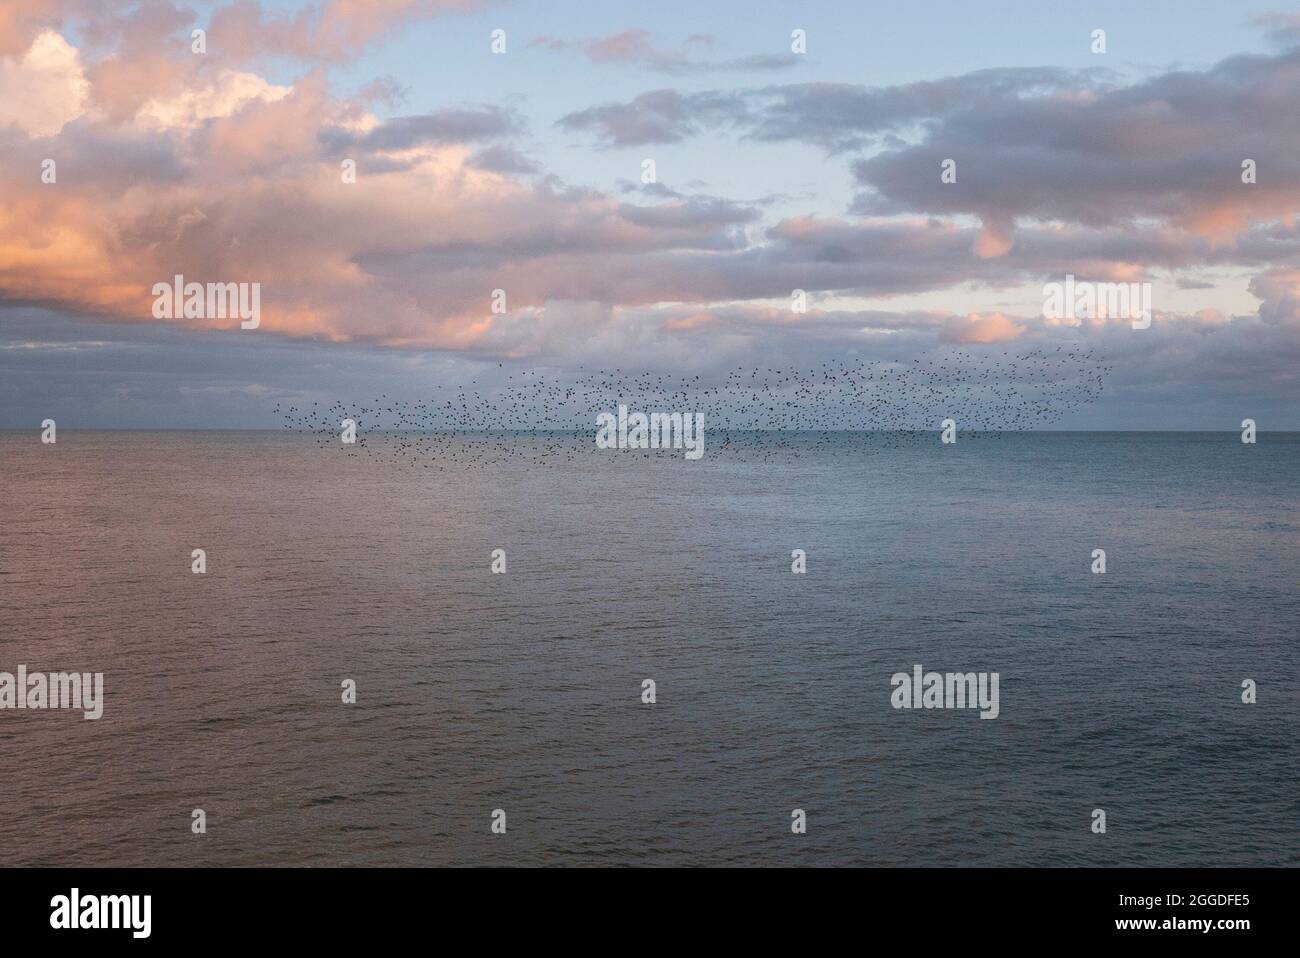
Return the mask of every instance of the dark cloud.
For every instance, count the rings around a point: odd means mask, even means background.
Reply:
[[[479,151],[470,158],[469,164],[478,169],[498,173],[516,175],[524,175],[540,173],[542,169],[541,165],[531,160],[518,151],[510,147],[498,144]]]
[[[744,224],[756,221],[760,217],[757,210],[739,203],[714,197],[690,197],[684,202],[660,204],[653,206],[624,205],[620,207],[619,214],[636,225],[662,229],[713,227]]]
[[[461,355],[242,336],[236,331],[199,332],[151,325],[108,325],[72,320],[54,313],[0,305],[0,427],[37,430],[42,418],[55,417],[61,427],[279,427],[274,406],[371,400],[379,382],[386,396],[426,401],[471,380],[487,391],[521,369],[545,367],[556,383],[581,376],[580,365],[699,374],[703,381],[719,380],[739,366],[815,368],[830,360],[908,363],[915,359],[951,357],[943,332],[969,319],[944,313],[819,310],[797,317],[782,309],[730,306],[702,312],[685,309],[608,311],[583,303],[554,301],[543,312],[513,318],[520,327],[542,326],[547,334],[522,340],[528,348],[498,368],[499,351]],[[1245,316],[1207,327],[1189,338],[1182,323],[1157,324],[1139,335],[1124,327],[1038,330],[1009,346],[966,346],[967,351],[1032,349],[1089,348],[1112,367],[1103,397],[1084,413],[1059,423],[1063,428],[1236,428],[1242,417],[1255,418],[1265,430],[1300,427],[1294,395],[1294,371],[1300,367],[1300,341],[1291,330]],[[502,344],[519,349],[519,334],[502,329]]]
[[[694,136],[709,129],[724,126],[744,116],[744,100],[741,96],[722,93],[683,94],[674,90],[660,90],[642,94],[626,104],[607,104],[568,114],[558,121],[559,127],[571,131],[592,131],[609,146],[622,147],[675,142]]]
[[[982,108],[991,109],[995,104],[1014,105],[1029,97],[1096,82],[1095,77],[1050,68],[988,69],[953,78],[880,88],[838,83],[810,83],[760,89],[747,96],[748,115],[737,123],[746,127],[748,136],[759,141],[796,141],[814,144],[833,153],[870,146],[903,144],[903,139],[885,139],[891,134],[921,130],[949,115]]]
[[[852,175],[862,189],[853,207],[859,214],[971,214],[1008,233],[1017,219],[1065,220],[1096,228],[1150,217],[1173,222],[1204,235],[1232,236],[1250,222],[1271,219],[1279,209],[1300,206],[1300,114],[1290,106],[1300,97],[1300,49],[1269,56],[1236,56],[1203,71],[1167,73],[1129,86],[1117,86],[1108,75],[1042,68],[986,70],[942,80],[882,88],[846,84],[808,83],[751,90],[685,93],[660,89],[624,103],[604,104],[565,116],[560,122],[565,129],[591,132],[608,147],[671,142],[729,127],[753,141],[811,143],[831,153],[868,149],[876,151],[852,164]],[[940,164],[947,158],[956,161],[957,183],[940,184]],[[1258,182],[1242,183],[1242,163],[1254,160]]]
[[[986,70],[955,78],[883,88],[839,83],[806,83],[736,91],[718,91],[684,94],[668,89],[643,94],[625,103],[605,104],[565,116],[560,123],[567,128],[592,132],[609,145],[630,145],[634,142],[666,142],[733,125],[750,139],[769,142],[794,141],[814,144],[834,153],[886,141],[887,134],[912,128],[974,103],[1015,102],[1027,95],[1066,88],[1070,83],[1094,82],[1067,71],[1044,68]]]
[[[1300,203],[1300,116],[1284,105],[1300,98],[1300,50],[1273,56],[1243,56],[1226,59],[1207,71],[1165,74],[1128,87],[1108,89],[1058,89],[1046,94],[975,99],[929,119],[918,142],[857,161],[852,172],[865,191],[854,204],[856,211],[875,214],[914,212],[975,215],[1008,222],[1020,217],[1068,221],[1096,227],[1155,218],[1207,235],[1230,236],[1252,221],[1267,220]],[[954,158],[958,172],[956,184],[940,186],[940,162]],[[1242,162],[1255,160],[1258,183],[1242,183]]]
[[[339,101],[323,68],[274,88],[257,76],[208,75],[234,61],[157,54],[182,16],[166,4],[100,26],[118,56],[87,61],[87,106],[75,106],[79,66],[48,80],[72,104],[62,131],[18,110],[1,131],[0,369],[16,402],[58,405],[61,394],[83,416],[108,398],[202,418],[202,401],[232,422],[247,422],[269,390],[306,395],[314,388],[286,357],[322,367],[336,399],[352,381],[330,364],[355,362],[371,381],[408,364],[426,371],[451,357],[548,359],[561,368],[587,358],[695,369],[780,355],[809,360],[852,353],[892,359],[950,344],[1088,341],[1122,352],[1118,373],[1135,408],[1222,401],[1280,413],[1292,402],[1300,325],[1300,51],[1229,58],[1205,70],[1169,72],[1125,85],[1101,70],[1003,69],[887,87],[821,82],[709,91],[663,89],[564,115],[558,126],[608,147],[631,147],[725,134],[761,163],[771,143],[806,144],[831,157],[815,175],[857,188],[848,215],[766,217],[771,200],[724,197],[728,163],[693,170],[708,183],[618,184],[612,192],[562,181],[516,148],[524,117],[509,108],[469,106],[378,122],[361,101],[386,95],[383,85]],[[1156,322],[1140,335],[1123,324],[1069,327],[1043,321],[1036,285],[1071,273],[1092,281],[1153,280],[1180,305],[1213,288],[1216,309],[1241,300],[1243,316],[1155,302]],[[216,332],[203,320],[164,330],[151,322],[148,289],[174,274],[264,283],[266,321],[254,338]],[[663,53],[644,32],[630,31],[582,46],[585,56],[667,72],[723,68],[729,61]],[[319,53],[346,59],[378,36],[343,3],[351,32]],[[843,309],[822,304],[917,294],[934,309]],[[249,4],[226,15],[229,30],[288,23]],[[58,187],[38,181],[41,158],[58,155]],[[339,177],[339,154],[361,159],[355,184]],[[788,306],[793,289],[808,291],[810,312],[796,315]],[[407,21],[403,2],[384,4],[388,25]],[[496,288],[509,292],[506,315],[487,310]],[[957,182],[940,183],[940,162],[955,159]],[[1254,160],[1259,182],[1242,183],[1241,161]],[[65,327],[67,312],[110,322]],[[972,313],[972,291],[998,309]],[[811,196],[799,192],[782,203],[805,210]],[[31,304],[55,307],[37,324]],[[1270,26],[1282,43],[1290,20]]]
[[[367,151],[396,151],[427,144],[438,145],[473,142],[507,137],[523,132],[524,122],[516,112],[496,107],[487,106],[474,109],[448,109],[420,115],[395,117],[364,133],[359,134],[338,127],[322,130],[321,141],[331,151],[352,147]]]

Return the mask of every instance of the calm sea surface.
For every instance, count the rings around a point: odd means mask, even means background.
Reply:
[[[544,468],[518,461],[438,470],[353,459],[297,434],[60,431],[57,446],[42,446],[35,430],[0,433],[0,671],[103,671],[107,698],[99,722],[65,711],[0,711],[0,843],[7,864],[124,865],[544,864],[1277,865],[1300,863],[1300,434],[1263,434],[1249,447],[1234,433],[1040,433],[741,462],[709,449],[703,459],[580,456]],[[927,670],[1000,673],[1000,716],[890,708],[890,676],[920,663]],[[808,834],[790,834],[791,809],[807,810]],[[807,575],[791,575],[790,551],[807,550]],[[207,575],[190,573],[192,549],[207,550]],[[642,679],[656,680],[658,704],[640,704]],[[488,573],[494,548],[507,551],[507,574]],[[190,834],[193,808],[206,810],[208,834]],[[494,808],[507,811],[507,835],[489,833]],[[1090,573],[1092,549],[1106,549],[1108,573]],[[358,704],[341,704],[340,682],[356,680]],[[1244,678],[1258,682],[1258,704],[1241,704]],[[1106,810],[1108,833],[1091,834],[1092,809]]]

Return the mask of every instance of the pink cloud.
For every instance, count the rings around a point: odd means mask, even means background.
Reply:
[[[970,313],[964,319],[955,317],[946,323],[939,336],[942,342],[962,344],[987,344],[1006,343],[1016,340],[1025,332],[1025,328],[999,312],[984,314]]]

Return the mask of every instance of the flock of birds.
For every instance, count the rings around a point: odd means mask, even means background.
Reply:
[[[507,374],[498,384],[458,386],[445,398],[413,402],[382,395],[369,403],[274,407],[288,429],[312,435],[320,445],[378,462],[438,469],[522,459],[537,465],[562,463],[583,455],[682,457],[681,449],[600,449],[594,440],[599,413],[616,414],[620,403],[632,411],[704,415],[705,456],[764,461],[936,441],[943,419],[953,419],[960,438],[993,439],[1001,434],[1049,427],[1100,397],[1110,367],[1082,347],[1060,346],[1054,350],[992,353],[955,350],[906,362],[826,362],[811,370],[741,367],[714,382],[619,370],[580,371],[577,379],[561,382],[533,370]],[[342,443],[342,421],[355,421],[355,443]]]

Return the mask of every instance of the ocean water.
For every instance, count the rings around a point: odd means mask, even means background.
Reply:
[[[1300,434],[1264,434],[1250,447],[1234,433],[1034,433],[856,449],[852,443],[773,461],[744,461],[709,450],[703,458],[580,455],[544,467],[522,460],[432,469],[353,458],[289,432],[61,432],[53,447],[32,431],[0,433],[0,670],[105,672],[105,711],[99,722],[68,711],[0,711],[0,844],[10,865],[1296,865],[1300,856]],[[1000,673],[1000,712],[892,709],[890,677],[919,663],[927,670]],[[807,550],[807,575],[791,574],[791,549]],[[791,809],[806,810],[808,834],[791,835]],[[1107,550],[1107,574],[1090,573],[1092,549]],[[488,572],[494,548],[507,551],[506,575]],[[207,550],[207,574],[190,573],[193,548]],[[656,680],[657,704],[640,703],[642,679]],[[1092,809],[1106,810],[1107,834],[1091,833]],[[1258,703],[1240,702],[1245,678],[1258,682]],[[357,682],[357,704],[340,702],[342,680]],[[507,811],[507,834],[490,833],[495,808]],[[194,808],[205,809],[207,834],[191,834]]]

